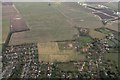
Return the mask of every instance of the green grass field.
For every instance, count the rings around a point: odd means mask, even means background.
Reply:
[[[74,63],[59,63],[58,66],[59,69],[63,71],[77,71],[79,70],[75,67],[76,66],[72,64]]]
[[[114,42],[109,40],[108,43],[108,45],[115,46],[116,46]]]
[[[82,43],[88,43],[92,41],[92,39],[88,36],[80,36],[79,41]]]
[[[108,60],[115,61],[118,65],[118,53],[108,53],[106,54],[105,55],[105,59]]]
[[[15,4],[17,8],[20,12],[23,17],[28,25],[30,29],[30,31],[22,32],[13,34],[10,43],[10,45],[14,44],[18,44],[32,42],[45,42],[57,40],[61,40],[72,39],[74,34],[78,33],[77,32],[75,28],[74,30],[73,26],[77,25],[78,26],[92,28],[97,28],[102,26],[102,24],[100,20],[92,14],[91,13],[89,10],[83,7],[73,3],[62,3],[60,4],[52,3],[50,7],[48,4],[49,3],[44,3],[40,2],[42,3],[15,3]],[[84,20],[85,21],[80,21],[80,20]]]

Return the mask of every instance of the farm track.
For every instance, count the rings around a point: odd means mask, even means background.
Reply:
[[[6,38],[4,47],[8,45],[11,37],[12,35],[12,33],[24,31],[30,30],[29,29],[26,24],[19,12],[16,8],[14,4],[10,4],[12,5],[2,5],[2,17],[7,19],[10,20],[10,26],[9,24],[10,30],[10,31],[8,35],[7,34],[7,38]]]

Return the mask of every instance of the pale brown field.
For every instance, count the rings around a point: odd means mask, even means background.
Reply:
[[[85,56],[79,53],[77,53],[73,50],[59,50],[58,44],[55,42],[48,42],[46,43],[38,43],[38,49],[39,61],[53,62],[56,61],[64,62],[71,61],[84,60],[85,58]]]

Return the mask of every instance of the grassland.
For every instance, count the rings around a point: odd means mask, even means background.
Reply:
[[[75,65],[72,64],[74,63],[61,63],[63,64],[58,64],[58,68],[63,71],[78,71]]]
[[[65,39],[72,39],[73,34],[77,32],[76,31],[73,27],[72,29],[71,25],[66,21],[66,17],[65,17],[59,12],[51,6],[48,6],[48,3],[17,3],[15,4],[17,8],[20,12],[28,25],[30,29],[30,31],[18,33],[13,34],[12,38],[13,38],[11,43],[17,42],[18,43],[19,43],[17,38],[16,38],[19,34],[19,38],[20,37],[22,38],[19,40],[21,43],[28,42],[34,42],[39,41],[37,42],[44,41],[60,40]]]
[[[80,42],[83,43],[87,43],[92,41],[92,39],[88,36],[80,36],[79,39]]]
[[[2,44],[0,44],[0,56],[2,52]]]
[[[2,40],[2,25],[0,28],[0,52],[1,50],[2,46],[1,48]],[[1,22],[0,24],[1,26]]]
[[[8,19],[4,18],[2,20],[2,33],[1,31],[2,35],[1,39],[2,37],[2,40],[3,44],[4,43],[10,31],[10,27],[9,29],[10,25],[9,26],[10,22]]]
[[[97,31],[100,31],[102,33],[107,34],[111,33],[111,31],[105,28],[102,28]]]
[[[105,37],[106,35],[103,33],[90,29],[90,33],[89,34],[92,38],[96,38],[101,39]]]
[[[118,53],[108,53],[106,54],[105,55],[105,59],[108,60],[115,61],[118,65]]]
[[[98,28],[102,26],[103,26],[101,22],[98,17],[97,18],[94,14],[93,15],[91,10],[79,5],[76,3],[61,3],[61,5],[57,5],[57,7],[56,7],[58,11],[62,13],[66,18],[67,16],[69,23],[70,21],[73,26],[74,26],[74,25],[86,28],[90,28],[93,29]]]
[[[48,3],[15,3],[15,4],[17,8],[18,9],[25,20],[27,24],[30,29],[30,31],[22,32],[18,33],[14,33],[12,36],[10,43],[10,45],[14,44],[18,44],[32,42],[46,42],[56,40],[61,40],[72,39],[74,34],[78,33],[77,32],[75,28],[74,30],[73,26],[77,25],[78,26],[92,28],[94,29],[95,28],[101,27],[102,25],[101,21],[91,13],[91,11],[83,7],[78,5],[79,4],[71,3],[60,3],[62,4],[51,3],[51,6],[48,5]],[[84,21],[81,21],[82,20]]]

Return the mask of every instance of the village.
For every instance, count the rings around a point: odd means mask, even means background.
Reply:
[[[5,78],[47,78],[67,78],[69,79],[74,78],[89,79],[104,78],[114,78],[118,79],[119,78],[119,74],[118,65],[116,61],[107,59],[105,57],[106,54],[112,54],[110,53],[114,51],[114,52],[118,50],[118,45],[114,43],[111,44],[110,41],[114,42],[113,41],[117,38],[111,32],[111,34],[109,33],[105,38],[101,39],[92,39],[91,41],[84,43],[79,39],[80,36],[84,37],[88,36],[88,34],[87,29],[80,28],[80,33],[79,33],[74,41],[70,41],[54,42],[49,42],[53,44],[55,43],[59,44],[59,50],[74,50],[74,53],[69,54],[75,54],[75,52],[84,55],[85,58],[73,59],[69,59],[72,58],[71,56],[68,57],[71,57],[64,60],[59,59],[59,57],[51,60],[50,60],[47,56],[48,60],[45,60],[45,54],[43,59],[38,59],[45,53],[40,54],[38,49],[39,49],[36,43],[25,44],[13,46],[10,46],[6,47],[5,51],[3,51],[3,70],[5,74],[2,76]],[[113,54],[117,54],[117,51],[116,53]],[[60,57],[63,59],[65,58]],[[51,57],[54,58],[54,56]],[[7,75],[6,73],[7,71]]]

